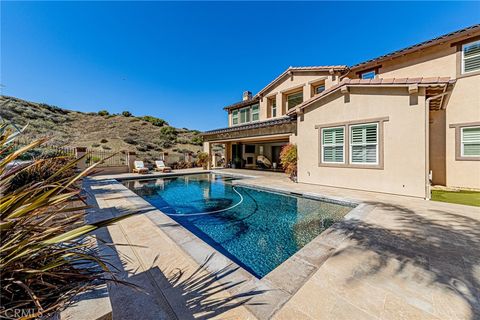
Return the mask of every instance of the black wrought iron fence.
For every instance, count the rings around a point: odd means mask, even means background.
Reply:
[[[101,150],[87,149],[86,165],[90,165],[99,162],[103,160],[104,161],[97,166],[102,167],[123,166],[128,165],[127,160],[127,153],[124,151],[114,152],[116,151],[105,151]]]

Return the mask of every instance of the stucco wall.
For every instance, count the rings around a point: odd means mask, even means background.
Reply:
[[[298,137],[297,141],[299,169],[298,174],[299,182],[309,183],[348,188],[421,197],[425,197],[425,97],[422,89],[417,105],[410,105],[410,99],[406,88],[392,88],[388,89],[370,88],[351,88],[350,101],[346,103],[343,95],[339,93],[316,104],[306,109],[306,114],[298,119]],[[384,169],[323,167],[319,166],[319,150],[320,146],[319,133],[315,126],[351,121],[365,120],[380,117],[389,117],[389,121],[384,123]]]
[[[480,75],[469,77],[458,79],[446,108],[446,164],[447,178],[446,180],[447,186],[456,187],[476,188],[480,190],[480,161],[476,160],[466,161],[460,161],[455,159],[455,129],[449,125],[463,123],[480,122]]]
[[[446,185],[446,114],[445,110],[439,110],[437,111],[431,111],[429,116],[430,120],[429,129],[429,157],[430,169],[432,172],[432,185]]]
[[[430,136],[430,151],[431,155],[430,164],[433,172],[434,184],[445,184],[451,187],[480,188],[480,160],[457,160],[455,154],[455,128],[449,128],[451,124],[480,122],[480,74],[464,76],[460,74],[460,62],[461,56],[456,47],[451,41],[419,51],[389,60],[380,62],[381,66],[378,70],[378,77],[383,78],[426,77],[448,77],[456,79],[456,83],[446,104],[445,120],[440,118],[440,114],[436,114]],[[358,77],[357,70],[352,70],[348,76],[352,78]],[[437,126],[439,121],[445,122],[443,128]],[[479,35],[479,33],[470,36]],[[465,37],[463,40],[468,41]]]

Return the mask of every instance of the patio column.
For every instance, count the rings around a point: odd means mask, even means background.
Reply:
[[[133,172],[134,166],[134,162],[136,159],[136,153],[132,151],[127,151],[127,157],[128,171],[129,173]]]
[[[75,156],[77,159],[83,156],[87,153],[87,148],[85,147],[75,147]],[[77,164],[77,168],[81,171],[85,170],[87,167],[87,157],[85,157],[85,158],[78,162]]]
[[[203,144],[203,151],[208,154],[208,157],[207,170],[210,170],[212,167],[212,146],[210,142],[206,141]]]
[[[231,142],[227,142],[226,144],[225,142],[225,164],[228,164],[231,160],[232,143]]]

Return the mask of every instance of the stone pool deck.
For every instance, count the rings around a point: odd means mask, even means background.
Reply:
[[[148,178],[154,175],[127,174],[95,177],[85,183],[88,201],[95,207],[91,210],[91,220],[101,219],[134,211],[138,214],[100,231],[99,237],[116,245],[112,248],[102,246],[120,272],[119,277],[142,287],[141,291],[119,285],[108,285],[113,319],[208,319],[212,318],[233,319],[480,319],[480,208],[429,201],[406,197],[296,183],[291,182],[283,174],[258,171],[224,169],[220,172],[256,176],[237,183],[324,197],[341,201],[360,203],[360,209],[348,219],[334,225],[311,245],[307,246],[281,266],[285,272],[274,276],[268,275],[261,281],[249,278],[248,274],[192,235],[186,233],[167,217],[113,179]],[[199,172],[194,168],[181,173]]]

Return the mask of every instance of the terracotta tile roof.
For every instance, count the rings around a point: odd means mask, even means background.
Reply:
[[[368,60],[357,64],[350,67],[350,70],[357,69],[361,69],[366,67],[372,64],[378,63],[386,59],[390,59],[395,57],[416,51],[431,46],[439,44],[446,41],[480,31],[480,23],[475,25],[471,26],[446,34],[440,36],[405,48]]]
[[[202,135],[207,135],[221,133],[239,131],[247,130],[251,129],[262,128],[282,124],[293,122],[295,121],[295,118],[291,116],[284,116],[276,118],[260,121],[239,125],[207,131],[202,133]]]
[[[406,86],[416,84],[421,86],[444,85],[455,83],[455,80],[450,80],[450,77],[419,77],[415,78],[390,78],[384,79],[380,78],[372,79],[353,79],[345,78],[339,83],[327,89],[321,93],[300,104],[288,112],[289,115],[295,114],[296,112],[305,108],[317,101],[340,89],[342,86],[377,86],[381,87],[396,86]]]
[[[250,100],[241,101],[224,107],[223,109],[226,110],[231,110],[239,108],[246,106],[252,105],[258,102],[259,102],[260,98],[256,97]]]
[[[272,81],[255,95],[255,97],[258,97],[263,93],[269,89],[282,79],[291,72],[310,72],[315,71],[322,72],[320,71],[327,72],[331,70],[336,71],[344,71],[349,69],[346,65],[329,65],[327,66],[311,66],[295,67],[291,66],[285,70],[285,71]]]

